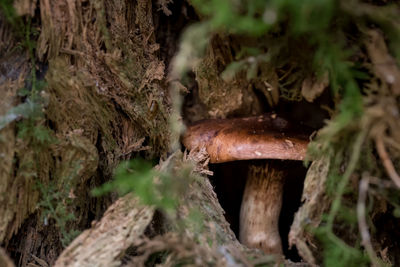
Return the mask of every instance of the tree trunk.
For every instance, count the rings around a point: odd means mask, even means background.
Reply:
[[[172,38],[166,33],[179,29],[179,21],[163,24],[165,17],[151,1],[13,1],[16,12],[15,21],[27,25],[29,20],[32,26],[19,29],[20,24],[11,23],[5,13],[0,17],[1,61],[0,91],[3,96],[0,108],[0,115],[10,114],[10,109],[29,99],[33,104],[37,104],[40,115],[18,110],[12,115],[17,118],[6,123],[1,131],[1,141],[0,218],[0,241],[20,267],[35,262],[33,255],[52,265],[61,251],[76,235],[72,230],[81,230],[90,227],[92,220],[99,220],[107,207],[115,197],[92,198],[89,191],[110,179],[115,166],[122,160],[140,155],[150,159],[162,156],[167,150],[169,138],[167,120],[170,108],[170,102],[166,85],[166,62],[164,58],[176,48],[175,39],[161,48],[156,38]],[[36,43],[36,49],[29,50],[29,46]],[[21,97],[21,87],[28,93]],[[160,36],[159,31],[163,27],[165,36]],[[39,28],[39,37],[34,33]],[[33,101],[40,96],[41,101]],[[74,219],[67,217],[73,213]]]

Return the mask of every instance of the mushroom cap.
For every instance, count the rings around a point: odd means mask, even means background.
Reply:
[[[276,116],[276,114],[267,114],[263,115],[244,118],[224,119],[215,119],[199,121],[188,127],[182,141],[184,145],[187,149],[191,150],[197,147],[205,147],[209,155],[211,163],[219,163],[238,160],[265,159],[302,160],[305,158],[309,138],[305,131],[304,127],[295,126],[289,123],[286,119]]]

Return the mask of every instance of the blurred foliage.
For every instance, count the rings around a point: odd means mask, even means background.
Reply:
[[[178,197],[175,193],[183,185],[179,183],[174,183],[167,173],[156,171],[150,163],[140,158],[137,158],[132,160],[123,162],[118,166],[115,172],[115,179],[92,191],[94,195],[98,196],[115,190],[122,195],[132,192],[139,197],[143,204],[147,205],[154,206],[164,211],[168,211],[175,210],[177,206]]]
[[[199,229],[199,225],[195,222],[201,222],[199,213],[195,210],[191,210],[186,221],[181,221],[177,220],[177,211],[178,205],[186,193],[190,183],[195,179],[192,173],[192,168],[191,164],[180,166],[178,170],[169,169],[173,164],[166,169],[157,169],[148,162],[140,158],[136,158],[131,160],[123,162],[116,168],[113,180],[92,191],[93,196],[99,196],[109,192],[116,191],[122,195],[132,192],[138,197],[143,204],[152,206],[162,212],[171,219],[174,218],[174,223],[184,229],[185,224],[189,224],[192,226],[186,225],[190,229],[194,228]],[[192,231],[195,233],[199,231]]]

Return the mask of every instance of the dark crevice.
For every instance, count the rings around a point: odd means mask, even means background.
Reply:
[[[59,233],[53,220],[49,220],[47,225],[43,224],[39,225],[36,224],[39,219],[39,214],[36,213],[29,216],[23,223],[18,231],[18,233],[11,238],[6,248],[11,257],[18,266],[29,266],[29,263],[34,263],[36,262],[32,256],[32,254],[41,259],[46,259],[47,264],[53,265],[57,257],[62,250],[62,246],[59,237]],[[21,235],[27,237],[22,239]],[[25,252],[30,251],[30,254]]]
[[[160,45],[160,56],[164,63],[168,66],[171,60],[176,53],[178,48],[180,37],[185,28],[191,24],[199,20],[193,8],[187,1],[183,0],[176,0],[169,4],[168,8],[172,13],[172,15],[166,15],[159,7],[156,0],[153,0],[153,9],[153,17],[154,23],[156,30],[156,40]]]
[[[237,161],[233,162],[229,162],[221,164],[214,164],[210,165],[210,168],[215,174],[209,178],[217,195],[219,201],[225,212],[225,218],[230,225],[237,238],[239,238],[239,216],[241,203],[245,185],[248,168],[248,162],[244,161]]]
[[[284,255],[289,259],[295,262],[301,261],[301,259],[295,246],[289,249],[288,238],[289,231],[294,219],[295,214],[301,205],[301,198],[303,190],[306,173],[306,168],[304,167],[302,162],[296,161],[287,161],[287,165],[289,173],[285,181],[283,192],[282,210],[280,215],[279,222],[279,226],[280,234],[282,238],[282,244]]]

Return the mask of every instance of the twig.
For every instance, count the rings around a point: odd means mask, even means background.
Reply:
[[[61,48],[60,51],[62,53],[70,55],[84,57],[85,55],[86,54],[80,51],[70,49],[66,48]]]
[[[375,185],[376,186],[380,188],[396,188],[395,183],[394,185],[393,181],[385,179],[385,180],[376,177],[370,176],[369,177],[369,184]]]
[[[386,150],[381,135],[380,137],[379,135],[375,137],[375,141],[378,154],[382,161],[382,163],[387,173],[392,180],[399,189],[400,189],[400,177],[396,171],[390,158]]]
[[[366,220],[366,204],[367,194],[369,186],[369,177],[363,177],[360,182],[359,187],[359,193],[357,205],[357,213],[358,225],[360,233],[362,240],[362,244],[367,252],[367,253],[371,260],[374,267],[381,266],[381,265],[376,255],[371,243],[370,232],[369,234],[368,226]]]
[[[327,218],[327,225],[330,230],[332,230],[334,220],[340,208],[342,197],[344,193],[351,176],[356,168],[360,156],[362,145],[364,141],[367,134],[366,130],[359,133],[354,142],[349,162],[346,170],[343,175],[341,180],[339,182],[336,192],[337,192],[331,206],[331,208]]]
[[[393,138],[386,137],[385,139],[386,143],[390,145],[392,147],[398,150],[400,150],[400,144],[399,144],[392,139]]]

